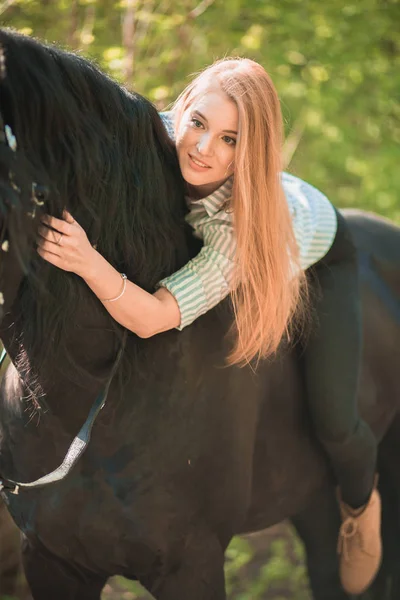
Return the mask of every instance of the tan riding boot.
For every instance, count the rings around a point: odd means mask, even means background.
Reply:
[[[382,552],[382,547],[380,530],[381,522],[381,500],[375,484],[373,491],[367,504],[357,509],[353,509],[347,505],[339,498],[340,509],[342,520],[342,524],[340,528],[338,542],[338,552],[340,556],[340,577],[343,588],[348,594],[361,594],[369,587],[376,575],[380,565]]]

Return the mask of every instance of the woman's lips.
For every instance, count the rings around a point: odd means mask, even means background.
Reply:
[[[189,158],[189,163],[192,169],[197,170],[195,171],[203,172],[211,168],[200,160],[190,154],[188,154]]]

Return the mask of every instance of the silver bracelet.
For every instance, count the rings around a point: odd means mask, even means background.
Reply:
[[[113,298],[109,299],[100,299],[102,303],[107,302],[113,302],[121,298],[125,292],[126,291],[127,279],[127,275],[124,273],[120,273],[120,275],[123,281],[123,285],[122,290],[120,293],[120,294]]]

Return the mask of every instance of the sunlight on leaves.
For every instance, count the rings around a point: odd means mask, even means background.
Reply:
[[[263,28],[259,25],[252,25],[247,32],[241,39],[241,43],[244,48],[251,50],[258,50],[261,46],[261,41],[263,32]]]

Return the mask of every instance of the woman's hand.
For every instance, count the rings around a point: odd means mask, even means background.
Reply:
[[[37,242],[39,255],[44,259],[59,268],[63,270],[75,273],[84,279],[90,274],[91,266],[97,253],[90,243],[84,230],[73,218],[67,211],[64,211],[62,220],[47,215],[41,218],[42,224],[39,228]]]
[[[124,327],[144,338],[150,337],[158,333],[178,326],[181,320],[180,311],[178,304],[174,296],[166,289],[162,288],[151,294],[129,281],[124,283],[121,279],[121,274],[98,252],[91,245],[84,230],[73,218],[68,212],[64,211],[62,220],[48,216],[43,217],[37,240],[38,252],[42,258],[61,269],[75,273],[83,279],[87,285],[102,302],[104,307],[114,319]],[[118,296],[118,301],[113,302],[108,301]]]

